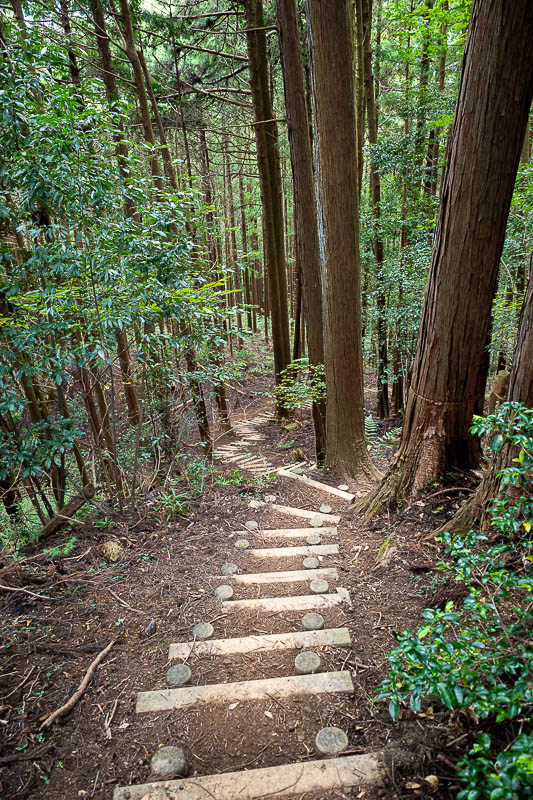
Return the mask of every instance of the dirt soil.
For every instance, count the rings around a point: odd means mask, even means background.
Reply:
[[[421,537],[449,515],[468,483],[457,475],[404,510],[401,517],[391,515],[364,526],[345,502],[279,476],[234,487],[235,467],[221,467],[228,485],[209,484],[188,515],[166,520],[154,512],[151,497],[144,497],[107,531],[94,525],[94,516],[76,531],[77,543],[72,555],[47,558],[31,556],[18,567],[4,561],[0,583],[32,592],[43,591],[45,598],[22,592],[2,592],[2,674],[0,678],[0,799],[112,798],[114,786],[148,781],[151,757],[160,745],[175,744],[187,750],[192,776],[314,759],[313,743],[318,728],[334,723],[348,732],[351,754],[382,750],[387,767],[388,781],[382,789],[330,793],[328,797],[453,797],[458,788],[453,766],[470,738],[467,723],[436,707],[415,715],[406,709],[394,724],[384,704],[373,699],[387,670],[385,656],[395,644],[394,632],[419,625],[420,613],[438,587],[437,550]],[[233,561],[249,572],[301,569],[301,558],[253,559],[234,547],[235,534],[250,518],[267,528],[307,526],[305,521],[249,507],[250,500],[274,493],[278,503],[315,510],[325,502],[339,515],[339,556],[325,556],[322,565],[337,568],[340,579],[332,583],[349,589],[354,607],[341,606],[323,611],[326,627],[348,626],[354,647],[321,649],[325,669],[350,669],[356,691],[352,694],[198,708],[182,711],[135,715],[136,692],[165,687],[169,643],[191,640],[191,627],[199,621],[213,622],[216,638],[301,629],[302,612],[225,614],[212,592],[217,585],[232,581],[219,578],[223,561]],[[195,685],[294,674],[293,650],[269,654],[189,659]],[[312,424],[302,413],[293,428],[284,431],[273,420],[260,427],[266,441],[250,444],[250,452],[262,453],[276,467],[289,463],[291,450],[299,448],[312,458]],[[51,727],[41,730],[43,720],[72,696],[94,657],[113,640],[115,645],[97,669],[86,691],[71,711]],[[246,586],[235,584],[234,598],[307,593],[305,583]],[[121,560],[110,564],[101,552],[107,539],[117,540],[123,548]],[[321,469],[316,478],[335,485],[347,482],[358,496],[367,489]],[[246,535],[253,547],[276,546],[288,540],[267,540],[252,532]],[[246,411],[247,418],[266,407],[260,390]],[[388,449],[379,455],[377,464],[383,469],[393,452]],[[424,778],[436,774],[439,788],[434,792]],[[156,633],[144,632],[153,620]]]

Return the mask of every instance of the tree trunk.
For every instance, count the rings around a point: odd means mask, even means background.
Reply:
[[[210,177],[209,155],[205,130],[202,126],[200,132],[200,148],[203,192],[206,206],[207,240],[209,259],[214,279],[218,279],[217,268],[217,244],[214,232],[213,196]],[[223,429],[227,431],[231,430],[231,425],[228,408],[225,384],[220,380],[215,387],[215,396],[217,408]],[[219,344],[218,353],[215,360],[219,365],[223,356],[223,344]]]
[[[252,98],[254,109],[258,167],[260,180],[264,227],[264,252],[269,281],[269,303],[271,319],[276,383],[279,383],[281,372],[290,364],[290,341],[287,299],[287,287],[279,148],[268,75],[268,64],[262,0],[244,0],[246,30]],[[284,410],[278,407],[278,414]]]
[[[293,181],[295,226],[298,272],[298,279],[301,284],[308,331],[309,360],[312,365],[324,365],[324,353],[321,270],[311,141],[309,136],[308,111],[306,104],[304,75],[298,29],[296,0],[277,0],[277,12],[281,59],[284,79],[285,101]],[[317,463],[323,463],[326,451],[326,432],[325,427],[326,403],[313,404],[313,417],[315,433],[315,446]],[[300,332],[300,318],[298,318],[298,336]],[[301,311],[297,305],[297,315]]]
[[[382,419],[389,417],[387,331],[386,314],[386,298],[383,273],[384,255],[384,245],[381,233],[381,183],[380,174],[371,161],[370,168],[370,201],[374,222],[373,250],[376,261],[377,344],[377,416]],[[378,115],[373,70],[371,41],[372,19],[372,0],[362,0],[363,14],[364,76],[368,124],[369,144],[376,146],[378,139]]]
[[[318,187],[317,196],[320,250],[323,280],[323,310],[325,321],[325,355],[327,398],[326,428],[328,465],[352,476],[375,477],[377,473],[370,460],[365,442],[360,291],[359,212],[351,29],[349,0],[340,0],[332,4],[327,0],[308,0],[307,7],[310,29],[313,102],[316,125],[316,152]]]
[[[163,185],[159,161],[155,152],[156,144],[150,113],[148,99],[144,82],[144,76],[141,62],[136,45],[128,0],[120,0],[122,26],[121,30],[127,55],[132,67],[140,109],[145,141],[155,149],[150,159],[151,169],[155,185],[161,192]]]
[[[475,493],[442,529],[448,531],[465,531],[470,529],[476,520],[480,520],[482,527],[488,527],[489,521],[487,511],[491,501],[499,493],[502,470],[512,465],[512,461],[516,456],[515,448],[507,442],[494,457],[484,473],[480,484]],[[521,322],[510,374],[507,400],[520,402],[528,408],[533,408],[533,370],[531,366],[531,356],[533,352],[533,274],[530,274],[527,294],[522,309]]]
[[[479,398],[486,365],[485,350],[508,214],[533,92],[533,62],[530,47],[533,31],[533,19],[529,0],[516,0],[512,5],[502,0],[474,0],[448,157],[417,350],[399,451],[392,467],[382,483],[362,502],[368,514],[399,500],[453,468],[468,470],[480,464],[480,446],[469,431]]]

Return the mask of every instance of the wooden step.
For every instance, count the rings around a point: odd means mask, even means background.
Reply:
[[[378,784],[383,780],[384,772],[377,752],[268,767],[183,779],[116,788],[112,800],[189,800],[205,800],[210,797],[216,800],[258,800],[262,798],[276,798],[306,795],[308,793],[319,793],[323,796],[336,789],[348,789],[355,786]]]
[[[169,659],[185,660],[192,654],[199,656],[210,656],[292,649],[328,646],[351,646],[351,640],[348,628],[337,628],[307,631],[300,631],[275,634],[256,635],[226,639],[206,640],[171,644],[169,650]]]
[[[257,548],[244,551],[250,555],[260,558],[275,558],[301,556],[305,557],[311,555],[335,555],[339,553],[339,549],[337,544],[324,545],[288,546],[276,548]]]
[[[280,529],[258,529],[253,533],[257,533],[266,538],[306,538],[312,535],[327,536],[334,536],[339,532],[336,526],[325,526],[318,528],[302,528]],[[245,533],[249,534],[250,530],[237,530],[231,532],[242,537]]]
[[[341,518],[337,515],[327,514],[298,508],[275,504],[269,504],[271,509],[280,513],[293,516],[309,519],[319,519],[325,522],[335,524],[339,523]]]
[[[354,688],[349,671],[341,671],[302,675],[237,682],[213,684],[143,692],[137,694],[136,712],[141,713],[161,711],[183,708],[200,703],[218,703],[267,699],[273,696],[280,699],[302,694],[317,695],[326,693],[353,692]]]
[[[338,571],[334,568],[319,568],[317,569],[311,569],[257,573],[236,573],[229,576],[220,576],[221,580],[229,578],[238,583],[247,584],[259,584],[290,583],[303,581],[308,582],[316,578],[334,580],[338,580]]]
[[[351,502],[355,499],[355,495],[351,493],[309,478],[303,475],[296,474],[289,470],[283,469],[279,469],[277,472],[280,476],[300,481],[306,485],[317,489]]]
[[[234,600],[222,602],[222,608],[225,613],[230,612],[246,610],[279,612],[286,611],[303,611],[329,608],[347,602],[346,593],[337,591],[333,593],[265,598]]]

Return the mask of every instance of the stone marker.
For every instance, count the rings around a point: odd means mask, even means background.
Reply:
[[[323,616],[317,613],[311,612],[304,615],[302,619],[302,626],[304,631],[319,630],[324,629],[324,621]]]
[[[202,622],[195,625],[192,629],[193,636],[194,636],[198,639],[206,639],[211,637],[214,633],[214,629],[211,623]]]
[[[340,490],[345,491],[349,491],[349,486],[345,484],[342,484],[337,487]]]
[[[346,749],[349,743],[348,738],[344,731],[337,727],[332,726],[321,729],[318,733],[315,739],[315,744],[317,752],[322,755],[327,755],[334,756]]]
[[[170,667],[166,674],[166,682],[169,687],[177,687],[186,685],[190,683],[192,678],[192,672],[188,665],[184,664],[177,664]]]
[[[231,575],[237,573],[239,570],[238,566],[232,562],[224,562],[221,569],[221,575]]]
[[[309,545],[317,545],[321,544],[321,537],[318,535],[311,535],[307,537],[306,542]]]
[[[182,776],[186,774],[187,770],[187,765],[184,752],[180,748],[172,746],[166,746],[159,749],[154,755],[151,760],[151,767],[153,775],[163,779],[170,779],[177,776]]]
[[[253,520],[250,520],[245,522],[245,527],[249,530],[257,530],[259,526],[258,525],[257,521]]]
[[[323,526],[323,522],[320,518],[316,517],[310,520],[310,525],[313,527],[318,528]]]
[[[237,540],[234,544],[234,546],[241,549],[245,549],[249,548],[250,545],[248,540],[244,539],[239,539],[241,540]]]
[[[315,579],[310,582],[310,591],[315,594],[322,594],[327,593],[329,589],[329,585],[325,580],[319,579]]]
[[[321,661],[320,657],[317,653],[310,651],[304,651],[296,656],[295,661],[295,667],[296,673],[302,675],[315,673],[319,671],[321,666]]]
[[[276,502],[276,496],[274,495],[269,494],[264,497],[265,502],[271,503]]]
[[[327,514],[331,513],[332,509],[332,507],[331,506],[327,504],[323,504],[320,508],[320,512],[323,513]]]
[[[316,569],[319,567],[320,563],[318,559],[314,557],[308,557],[303,560],[303,565],[305,569]]]
[[[232,597],[234,592],[232,587],[229,585],[219,585],[215,590],[214,594],[217,599],[224,600],[228,600]]]

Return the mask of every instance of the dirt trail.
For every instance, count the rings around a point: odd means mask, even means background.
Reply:
[[[380,524],[376,530],[364,530],[345,500],[284,476],[257,481],[258,471],[248,472],[242,461],[233,462],[251,478],[247,487],[210,488],[194,515],[149,535],[155,545],[147,558],[131,567],[113,595],[98,593],[54,608],[54,615],[72,621],[77,635],[97,633],[102,646],[119,633],[120,640],[96,674],[88,691],[72,712],[42,740],[51,747],[45,759],[35,761],[42,774],[42,786],[24,796],[52,800],[69,797],[125,798],[143,798],[147,793],[121,792],[119,788],[150,782],[150,759],[162,744],[183,747],[198,794],[193,794],[191,783],[173,793],[148,792],[150,797],[232,797],[228,789],[205,782],[204,777],[246,771],[249,787],[253,770],[299,764],[301,769],[320,760],[313,743],[320,728],[336,725],[348,734],[349,745],[342,758],[378,753],[385,769],[384,787],[361,784],[349,789],[346,773],[339,770],[329,789],[306,791],[306,780],[317,780],[308,770],[295,775],[287,767],[279,783],[270,784],[273,773],[258,773],[259,785],[277,787],[253,794],[238,786],[238,797],[295,796],[312,800],[334,797],[401,797],[425,794],[424,775],[437,774],[440,781],[439,796],[448,798],[454,775],[437,758],[444,742],[457,734],[443,729],[443,718],[429,709],[426,717],[415,719],[408,714],[393,726],[383,705],[372,702],[386,667],[383,656],[394,644],[393,631],[415,626],[424,601],[416,584],[411,531],[391,537],[390,546],[383,548],[387,533]],[[348,628],[351,647],[325,644],[310,648],[321,655],[321,677],[332,673],[346,676],[344,689],[313,694],[287,689],[287,679],[295,675],[296,648],[222,654],[191,652],[185,660],[192,670],[192,686],[204,687],[246,681],[275,680],[252,700],[181,703],[179,709],[135,713],[140,694],[165,689],[171,643],[190,642],[192,626],[204,620],[214,626],[212,641],[302,631],[303,609],[233,609],[214,597],[214,590],[222,583],[234,586],[234,600],[310,596],[309,580],[245,584],[220,574],[224,562],[236,562],[243,574],[303,571],[301,555],[252,556],[234,545],[245,529],[252,550],[305,546],[305,539],[270,536],[262,531],[311,527],[309,521],[275,511],[267,497],[275,496],[275,504],[317,512],[324,503],[341,519],[332,540],[339,552],[319,557],[319,569],[336,570],[336,578],[330,578],[327,596],[332,597],[339,586],[350,592],[351,606],[345,600],[321,609],[325,630]],[[245,426],[246,448],[255,469],[257,459],[265,460],[268,471],[286,465],[290,459],[276,447],[280,428],[264,413],[251,433]],[[59,697],[45,691],[37,709],[49,712],[69,697],[94,655],[74,661],[51,659],[50,687],[62,676],[64,685]],[[320,470],[319,480],[338,487],[345,480]],[[157,633],[147,638],[143,629],[154,618]],[[247,521],[256,520],[259,529],[247,531]],[[366,488],[348,484],[348,490],[356,494]],[[317,676],[302,676],[310,684]],[[219,444],[236,440],[230,435]],[[320,535],[320,527],[308,532]],[[325,533],[321,543],[331,542]]]

